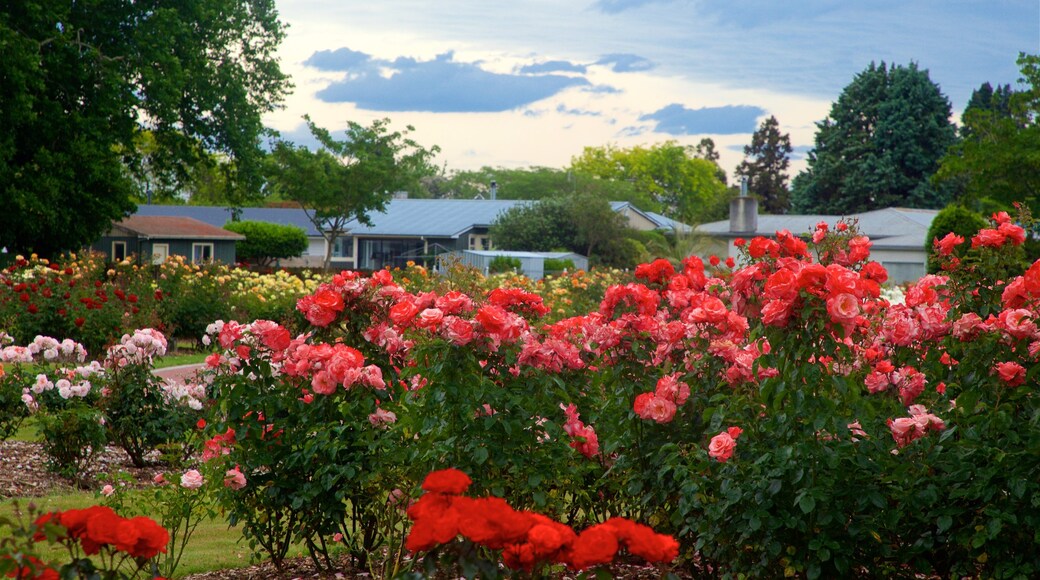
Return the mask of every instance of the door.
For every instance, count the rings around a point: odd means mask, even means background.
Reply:
[[[161,264],[165,262],[169,255],[169,244],[154,244],[152,247],[152,264]]]

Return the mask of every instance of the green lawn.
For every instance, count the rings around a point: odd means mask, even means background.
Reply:
[[[203,353],[187,352],[168,355],[155,361],[154,366],[157,369],[192,364],[200,364],[204,362],[208,353],[202,352]]]
[[[247,545],[240,541],[242,537],[239,529],[230,528],[223,520],[215,519],[202,522],[196,530],[187,547],[176,573],[176,578],[207,571],[242,567],[250,565],[250,551]],[[13,517],[15,501],[24,512],[30,501],[35,505],[38,513],[66,509],[80,509],[99,503],[94,494],[86,492],[75,492],[61,495],[52,495],[39,498],[12,500],[3,500],[0,504],[0,517]],[[60,563],[67,555],[63,547],[55,545],[43,552],[44,560]],[[293,549],[290,553],[290,557],[302,555],[302,551]],[[7,529],[0,527],[0,538],[7,534]],[[135,515],[123,513],[124,517]]]

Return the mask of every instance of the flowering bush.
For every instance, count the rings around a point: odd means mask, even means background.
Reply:
[[[414,552],[429,552],[423,559],[429,576],[458,570],[465,577],[474,577],[478,571],[483,578],[504,577],[496,561],[500,559],[509,569],[529,572],[546,571],[553,565],[564,565],[573,571],[612,563],[622,548],[650,563],[668,564],[678,556],[679,544],[673,537],[656,533],[650,528],[622,518],[613,518],[577,533],[572,528],[537,513],[517,511],[499,497],[464,497],[472,481],[461,471],[451,468],[429,473],[421,486],[426,493],[408,509],[408,515],[414,524],[404,545]],[[475,547],[486,548],[492,555],[476,553]],[[460,535],[465,540],[460,544],[455,541]]]
[[[17,509],[17,519],[0,518],[0,524],[11,528],[11,536],[0,542],[0,574],[13,578],[56,579],[116,579],[159,578],[153,558],[165,551],[169,533],[152,519],[140,516],[131,518],[121,517],[108,507],[94,506],[83,509],[44,513],[26,525]],[[68,553],[67,560],[64,564],[47,564],[38,557],[37,544],[42,542],[62,544]],[[29,517],[34,517],[35,513],[30,506]]]

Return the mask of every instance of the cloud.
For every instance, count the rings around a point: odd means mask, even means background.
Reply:
[[[334,50],[324,50],[313,53],[303,64],[322,71],[349,71],[360,68],[369,69],[373,60],[370,55],[344,47]]]
[[[623,90],[607,85],[595,85],[582,88],[581,91],[596,94],[620,94],[624,92]]]
[[[730,134],[753,133],[756,129],[757,118],[764,115],[766,111],[758,107],[741,105],[694,109],[688,109],[678,104],[671,104],[651,114],[641,115],[639,121],[656,121],[655,131],[673,135],[722,134]]]
[[[554,72],[570,72],[585,73],[588,68],[584,65],[561,60],[553,60],[524,66],[518,70],[523,74],[534,74]]]
[[[556,109],[556,112],[567,115],[578,116],[601,116],[602,112],[578,109],[568,109],[564,104],[559,104]]]
[[[597,0],[591,7],[595,9],[608,14],[616,14],[624,11],[641,7],[649,4],[669,2],[673,0]]]
[[[814,149],[814,146],[808,145],[801,145],[792,147],[792,151],[790,155],[790,160],[800,160],[808,158],[808,153]]]
[[[400,57],[390,61],[375,59],[349,49],[316,52],[307,61],[326,70],[349,70],[352,74],[343,80],[332,82],[315,95],[324,102],[351,102],[361,109],[381,111],[472,112],[499,112],[512,110],[554,95],[568,88],[590,85],[586,78],[551,74],[541,75],[505,74],[486,71],[476,63],[456,61],[452,52],[437,55],[433,60],[423,61],[408,57]]]
[[[618,137],[634,137],[642,135],[648,132],[648,128],[641,126],[629,126],[621,129],[618,133]]]
[[[655,65],[649,60],[643,57],[633,54],[608,54],[600,58],[595,64],[604,65],[611,65],[612,70],[619,73],[630,72],[639,72],[653,69]]]

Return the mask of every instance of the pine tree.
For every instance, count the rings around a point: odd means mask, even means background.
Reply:
[[[948,203],[952,191],[931,186],[930,179],[937,169],[939,160],[956,140],[956,131],[950,120],[951,104],[925,72],[915,65],[887,67],[883,62],[879,65],[873,63],[847,86],[834,104],[827,119],[818,124],[814,148],[809,154],[807,170],[797,176],[793,182],[792,209],[802,213],[847,214],[889,207],[942,208]]]
[[[736,169],[735,174],[736,178],[747,177],[749,182],[748,189],[760,202],[764,212],[770,214],[785,214],[790,206],[790,192],[787,186],[789,158],[792,148],[789,134],[780,134],[778,120],[770,115],[753,135],[751,144],[744,147],[745,158]]]

